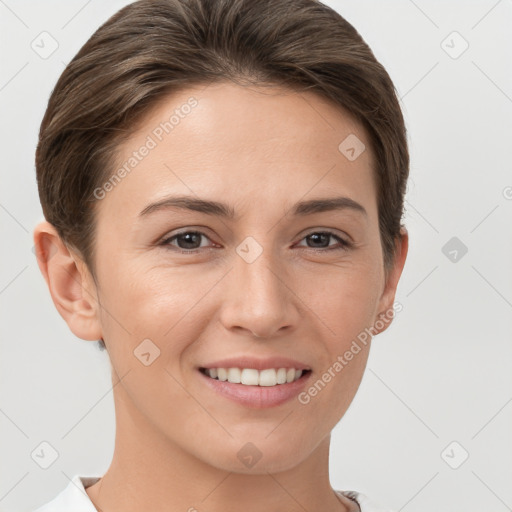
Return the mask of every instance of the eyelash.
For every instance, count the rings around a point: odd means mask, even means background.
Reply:
[[[354,245],[333,232],[329,231],[314,231],[305,235],[301,240],[301,241],[314,234],[322,234],[329,235],[337,240],[341,245],[337,247],[320,248],[306,247],[305,248],[315,252],[323,252],[337,250],[341,250],[345,251],[351,248]],[[191,230],[181,232],[164,239],[157,245],[163,246],[166,248],[175,247],[169,250],[172,250],[184,254],[194,254],[200,252],[202,248],[190,249],[183,249],[170,245],[170,242],[182,235],[191,234],[201,235],[209,239],[207,235],[199,231]]]

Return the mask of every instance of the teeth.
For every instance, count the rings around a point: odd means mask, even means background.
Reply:
[[[241,376],[240,383],[241,383],[245,385],[259,385],[259,373],[261,373],[254,369],[243,369],[241,372]]]
[[[227,381],[231,383],[240,383],[244,385],[256,385],[269,387],[281,384],[290,383],[300,378],[304,371],[291,368],[267,369],[259,371],[255,369],[243,368],[245,369],[235,368],[212,368],[206,370],[206,374],[212,378],[222,381]]]
[[[227,371],[227,380],[232,383],[240,383],[241,381],[241,372],[239,368],[229,368]]]

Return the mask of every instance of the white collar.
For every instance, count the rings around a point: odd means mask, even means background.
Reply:
[[[102,477],[94,475],[82,476],[77,474],[70,480],[68,484],[54,499],[35,510],[34,512],[72,512],[98,512],[84,489],[90,486],[97,482]]]

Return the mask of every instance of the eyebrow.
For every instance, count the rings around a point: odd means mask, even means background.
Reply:
[[[172,196],[148,205],[139,213],[139,217],[144,217],[154,212],[162,210],[175,208],[184,209],[233,220],[237,219],[237,215],[232,207],[224,203],[210,200],[205,200],[190,196]],[[361,214],[367,217],[367,211],[361,204],[348,197],[341,196],[337,197],[315,199],[298,202],[292,208],[290,213],[294,216],[304,216],[322,212],[350,210]]]

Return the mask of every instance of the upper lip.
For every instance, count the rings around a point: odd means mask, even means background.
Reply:
[[[310,370],[311,368],[307,365],[291,358],[276,356],[265,358],[255,358],[251,356],[239,356],[215,361],[204,365],[201,365],[200,368],[248,368],[260,370],[268,369],[291,368],[298,370]]]

